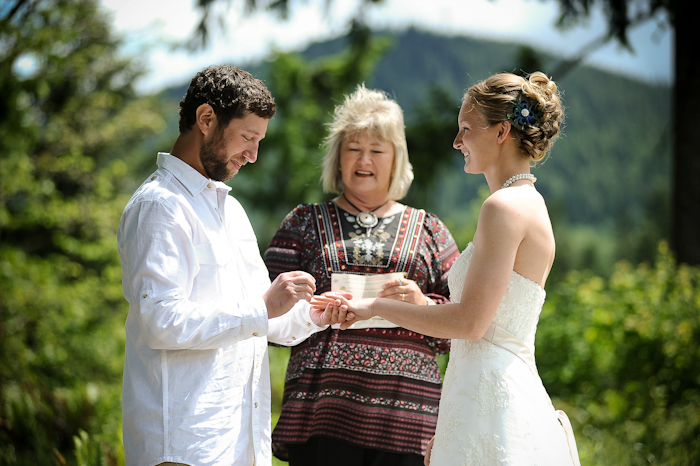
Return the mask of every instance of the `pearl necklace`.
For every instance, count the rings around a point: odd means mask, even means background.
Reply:
[[[521,173],[523,174],[518,174],[513,176],[506,181],[500,189],[504,189],[508,187],[513,183],[516,181],[523,180],[528,180],[532,182],[533,184],[536,182],[537,178],[533,175],[529,173]]]
[[[373,227],[378,224],[378,219],[374,212],[385,205],[389,202],[388,200],[384,203],[377,207],[371,211],[363,211],[350,202],[343,192],[342,194],[343,198],[354,208],[360,212],[356,216],[357,223],[362,227],[369,229]]]

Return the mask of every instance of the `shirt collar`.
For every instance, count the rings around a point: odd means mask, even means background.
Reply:
[[[222,182],[209,179],[204,176],[187,163],[176,157],[168,153],[159,152],[157,158],[157,163],[159,167],[163,168],[173,174],[186,188],[194,197],[199,194],[212,182],[217,189],[221,189],[227,192],[232,188]]]

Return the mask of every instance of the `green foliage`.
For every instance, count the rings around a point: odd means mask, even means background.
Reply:
[[[50,0],[33,2],[13,2],[0,13],[0,150],[0,354],[0,463],[24,465],[73,463],[74,435],[86,442],[81,430],[97,445],[109,464],[117,464],[120,447],[120,388],[124,342],[123,323],[126,315],[115,236],[120,214],[133,188],[129,175],[135,154],[132,147],[164,126],[151,98],[137,98],[131,84],[140,72],[134,60],[116,55],[120,42],[110,34],[107,19],[93,0]]]
[[[553,223],[557,249],[556,256],[552,270],[548,279],[548,283],[561,281],[571,270],[588,270],[601,276],[608,277],[614,271],[620,252],[615,232],[610,228],[604,228],[599,226],[583,225],[573,225],[562,222],[560,218],[553,217],[559,221]],[[651,248],[651,252],[657,250],[655,246]]]
[[[648,465],[687,465],[700,463],[700,269],[676,264],[665,243],[661,243],[655,265],[643,264],[635,268],[626,262],[620,262],[611,277],[606,280],[590,273],[572,272],[555,288],[550,288],[538,330],[537,358],[543,380],[551,395],[562,399],[575,427],[583,464]]]
[[[455,101],[442,87],[431,87],[427,98],[415,106],[406,128],[407,145],[414,174],[414,181],[410,190],[403,202],[416,207],[424,208],[426,203],[432,196],[441,180],[441,176],[435,174],[436,167],[452,167],[455,159],[464,158],[457,155],[462,153],[450,149],[450,145],[455,136],[454,131],[456,118],[455,113]]]
[[[106,442],[96,439],[83,430],[79,430],[78,435],[73,437],[75,448],[75,453],[77,466],[108,466],[116,464],[124,464],[123,450],[119,449],[115,453]]]

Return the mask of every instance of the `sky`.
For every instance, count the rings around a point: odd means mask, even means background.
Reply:
[[[275,50],[286,51],[302,50],[311,43],[337,37],[346,33],[350,19],[355,15],[360,0],[336,0],[324,11],[325,0],[292,0],[294,7],[287,22],[267,13],[243,14],[243,0],[219,0],[216,11],[225,17],[226,31],[215,28],[212,40],[208,47],[193,53],[172,45],[190,38],[200,16],[193,8],[195,0],[102,0],[103,7],[111,14],[116,31],[126,38],[125,53],[136,53],[143,58],[149,71],[136,85],[141,92],[155,92],[168,86],[186,84],[197,71],[211,64],[228,63],[243,67],[247,64],[262,60]],[[557,2],[552,0],[385,0],[381,5],[368,7],[365,18],[373,28],[398,30],[413,26],[432,32],[520,43],[564,57],[572,57],[586,45],[605,33],[605,20],[601,11],[595,11],[590,20],[564,33],[554,25],[557,14]],[[661,16],[632,30],[630,36],[634,52],[629,51],[612,42],[588,57],[584,63],[653,82],[671,83],[673,76],[673,36],[671,31],[659,26],[665,17]]]

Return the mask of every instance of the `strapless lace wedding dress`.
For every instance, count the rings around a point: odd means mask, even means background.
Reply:
[[[567,466],[572,464],[565,433],[540,378],[531,372],[527,364],[510,352],[484,339],[477,341],[452,339],[449,363],[443,385],[435,440],[431,456],[431,466]],[[521,340],[533,353],[536,327],[545,297],[545,291],[534,282],[513,271],[508,288],[492,323],[503,328]],[[450,270],[449,285],[452,302],[459,302],[473,250],[471,242]]]

